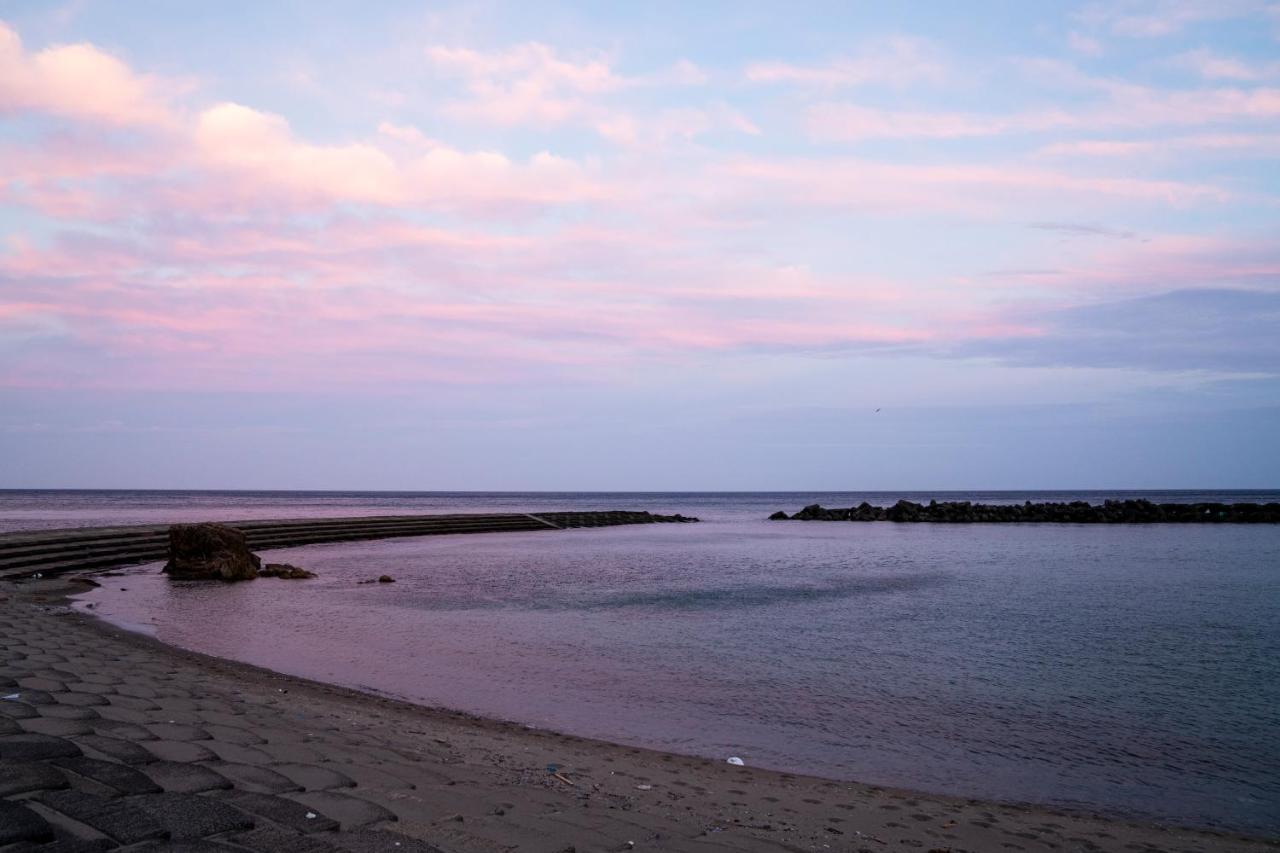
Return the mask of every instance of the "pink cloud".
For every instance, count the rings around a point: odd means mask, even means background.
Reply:
[[[201,157],[211,165],[289,190],[363,202],[392,203],[404,197],[395,162],[384,152],[370,145],[360,143],[330,146],[312,145],[295,139],[285,119],[233,103],[223,103],[200,112],[193,133],[195,146]]]
[[[1092,57],[1099,57],[1105,52],[1102,43],[1097,39],[1076,31],[1071,31],[1068,35],[1067,43],[1069,48],[1077,53]]]
[[[610,95],[644,85],[676,85],[645,74],[627,78],[598,56],[571,60],[538,44],[495,53],[452,49],[434,58],[464,80],[473,99],[507,105],[523,122],[559,99],[571,105],[567,118],[625,145],[578,161],[543,152],[523,157],[454,147],[398,119],[337,142],[310,139],[281,116],[230,101],[153,120],[126,108],[134,99],[102,100],[109,116],[134,116],[129,134],[86,133],[75,123],[90,114],[59,107],[48,93],[8,108],[75,119],[35,144],[11,141],[0,153],[0,197],[22,223],[0,254],[0,334],[7,340],[58,340],[61,348],[19,348],[0,368],[0,381],[180,388],[194,379],[216,388],[268,388],[333,383],[362,388],[417,382],[492,383],[535,372],[591,382],[601,366],[621,371],[694,352],[796,351],[930,346],[985,337],[1035,334],[1035,325],[1011,318],[1010,302],[1028,298],[1066,303],[1119,284],[1149,289],[1193,276],[1219,274],[1254,280],[1276,268],[1266,255],[1238,256],[1231,267],[1218,249],[1158,238],[1133,255],[1037,245],[1065,274],[1041,279],[984,279],[970,269],[920,272],[914,258],[885,260],[917,245],[855,250],[807,233],[810,221],[876,229],[880,212],[915,218],[920,227],[987,229],[1105,208],[1116,215],[1230,201],[1227,192],[1206,183],[1146,177],[1088,162],[886,162],[841,156],[745,157],[691,142],[717,130],[760,135],[756,122],[724,102],[626,112],[602,102]],[[957,138],[1031,127],[1076,127],[1082,116],[1049,111],[1012,117],[877,111],[839,104],[835,116],[864,134]],[[1232,115],[1269,114],[1268,90],[1210,92]],[[1085,80],[1112,111],[1147,96],[1146,90]],[[112,92],[142,80],[148,93],[165,85],[118,65]],[[691,86],[706,77],[692,65],[672,72]],[[1189,105],[1161,95],[1152,110],[1169,112]],[[17,46],[22,63],[40,64]]]
[[[739,159],[724,165],[719,171],[734,179],[737,186],[753,195],[794,204],[837,207],[849,209],[887,209],[905,213],[944,212],[989,215],[1015,209],[1030,212],[1036,202],[1061,204],[1065,198],[1105,198],[1115,202],[1171,204],[1180,206],[1228,200],[1227,192],[1211,185],[1118,176],[1083,175],[1022,165],[902,165],[851,159],[832,160],[810,159],[775,160]]]
[[[1191,26],[1209,21],[1242,18],[1262,18],[1275,14],[1271,0],[1109,0],[1090,4],[1077,17],[1092,26],[1105,28],[1118,35],[1141,38],[1158,38],[1178,33]]]
[[[748,133],[757,132],[749,120],[724,105],[686,109],[686,119],[674,133],[671,118],[660,114],[655,120],[668,130],[651,130],[656,117],[629,111],[607,101],[609,96],[641,88],[698,86],[708,82],[706,72],[684,59],[663,70],[627,76],[615,71],[610,61],[599,54],[575,60],[562,57],[553,47],[535,42],[491,52],[436,46],[427,48],[426,57],[440,72],[462,79],[467,96],[447,101],[443,112],[458,119],[506,127],[525,125],[548,127],[571,123],[591,128],[610,141],[628,145],[661,141],[680,136],[688,137],[714,129],[727,129]]]
[[[823,103],[815,106],[808,111],[807,126],[812,135],[822,139],[850,141],[883,138],[918,138],[949,139],[995,135],[1028,126],[1028,119],[947,112],[914,112],[894,111],[865,107],[850,103]]]
[[[15,30],[0,22],[0,111],[34,110],[75,119],[94,121],[117,125],[167,125],[174,121],[158,79],[134,74],[124,63],[86,43],[49,47],[35,53],[27,52]]]
[[[1054,108],[1003,114],[887,110],[840,102],[818,104],[809,109],[806,123],[812,135],[818,139],[852,141],[887,138],[921,138],[942,139],[1083,130],[1093,132],[1106,128],[1145,129],[1158,126],[1188,126],[1267,121],[1280,118],[1280,89],[1263,88],[1247,89],[1223,88],[1210,90],[1162,91],[1134,85],[1108,83],[1109,97],[1101,103],[1069,108]]]
[[[1206,49],[1199,49],[1185,53],[1173,58],[1170,64],[1190,70],[1200,76],[1210,80],[1228,80],[1242,82],[1255,82],[1280,77],[1280,62],[1262,63],[1251,63],[1233,57],[1223,56]]]
[[[613,72],[608,62],[600,57],[574,61],[561,58],[553,48],[537,42],[531,42],[502,51],[488,53],[465,48],[431,46],[426,49],[426,55],[436,66],[471,80],[516,79],[538,84],[540,88],[565,88],[575,92],[596,93],[617,90],[625,82]]]
[[[1179,137],[1166,137],[1157,141],[1097,139],[1055,143],[1042,147],[1035,152],[1038,156],[1055,157],[1120,158],[1144,157],[1165,158],[1184,155],[1188,153],[1210,154],[1216,153],[1229,156],[1251,153],[1266,155],[1280,154],[1280,134],[1254,133],[1224,133],[1190,134]]]
[[[529,123],[545,125],[566,122],[589,111],[589,96],[616,91],[627,84],[601,56],[574,61],[560,57],[552,47],[539,43],[527,43],[503,51],[483,52],[470,49],[433,46],[426,48],[427,58],[442,72],[463,78],[470,97],[450,103],[448,110],[456,116],[506,126]]]
[[[776,61],[752,63],[744,71],[747,80],[755,83],[790,84],[828,88],[850,87],[874,84],[895,86],[922,81],[938,82],[946,79],[947,69],[933,44],[923,39],[899,36],[868,46],[858,55],[834,59],[821,65],[805,65]]]
[[[393,206],[421,204],[451,206],[502,203],[545,204],[606,197],[609,191],[572,161],[542,151],[520,164],[495,151],[462,152],[400,129],[388,135],[389,125],[382,126],[383,134],[414,141],[414,149],[397,156],[369,141],[335,145],[315,145],[296,138],[284,118],[227,102],[201,112],[192,137],[199,160],[208,167],[247,182],[241,188],[245,193],[260,194],[265,186],[292,198],[309,198]]]
[[[689,251],[678,224],[666,235],[574,227],[536,239],[425,228],[390,219],[372,223],[357,219],[316,228],[265,221],[192,235],[152,233],[144,243],[64,238],[49,246],[16,245],[0,257],[0,276],[9,281],[0,328],[54,329],[80,351],[99,355],[62,370],[45,362],[40,375],[74,385],[123,383],[132,387],[165,387],[198,375],[212,387],[274,387],[276,383],[392,384],[407,381],[488,382],[519,369],[578,370],[697,350],[895,345],[966,337],[974,328],[993,329],[1001,321],[980,312],[959,323],[951,300],[942,295],[928,312],[906,310],[902,283],[816,276],[804,270],[734,265]],[[34,366],[21,357],[9,364],[1,382],[26,376]],[[612,244],[600,257],[585,261],[604,243]]]

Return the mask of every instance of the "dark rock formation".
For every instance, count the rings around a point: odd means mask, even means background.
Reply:
[[[244,534],[237,529],[214,523],[175,524],[169,528],[169,559],[163,571],[174,579],[187,580],[212,580],[235,581],[256,578],[261,565],[259,558],[249,550]]]
[[[285,579],[306,579],[315,578],[317,574],[290,564],[268,563],[258,573],[258,577],[273,577]]]
[[[395,579],[388,575],[383,574],[378,579],[378,583],[386,584],[387,583],[394,583]]]
[[[816,504],[808,506],[791,516],[779,511],[770,516],[770,520],[874,521],[954,523],[1238,523],[1280,523],[1280,503],[1196,503],[1192,504],[1158,503],[1139,500],[1109,500],[1097,505],[1082,501],[1013,504],[1009,505],[930,501],[927,505],[901,500],[889,508],[870,505],[867,501],[849,509],[828,509]]]

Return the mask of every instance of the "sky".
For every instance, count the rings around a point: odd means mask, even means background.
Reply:
[[[1278,0],[911,3],[797,2],[603,3],[0,1],[0,487],[556,490],[1275,488],[1280,480],[1280,7]]]

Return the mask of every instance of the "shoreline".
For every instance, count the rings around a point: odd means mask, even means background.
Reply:
[[[70,605],[91,589],[76,589],[61,602],[93,629],[133,639],[160,653],[178,655],[229,673],[273,679],[286,679],[353,701],[377,701],[406,711],[515,735],[531,732],[615,750],[640,751],[663,760],[674,758],[694,760],[718,768],[725,763],[723,759],[573,733],[555,728],[421,701],[369,686],[353,686],[273,669],[266,666],[186,648],[161,640],[148,630],[150,626],[116,623],[103,616]],[[1119,809],[1112,811],[1085,806],[989,798],[876,783],[809,772],[751,764],[749,770],[826,785],[830,783],[914,798],[1042,812],[1046,814],[1173,831],[1186,831],[1228,835],[1247,840],[1273,840],[1230,829],[1173,821],[1163,822]],[[66,577],[74,584],[77,577],[92,578],[96,572]],[[1276,836],[1274,845],[1280,850],[1280,836]]]
[[[452,810],[442,822],[436,803],[418,803],[388,827],[451,850],[492,849],[547,850],[627,849],[627,840],[647,849],[730,849],[753,850],[887,849],[902,845],[930,850],[1044,849],[1117,850],[1275,850],[1280,841],[1219,830],[1168,826],[1027,803],[991,802],[820,778],[617,744],[441,708],[273,671],[245,663],[186,650],[71,608],[70,597],[83,589],[69,578],[0,585],[10,600],[2,608],[35,605],[37,623],[74,629],[87,643],[115,644],[200,682],[215,680],[234,692],[303,698],[307,707],[354,724],[334,733],[348,748],[375,728],[378,750],[411,751],[423,730],[431,730],[439,740],[466,745],[450,758],[429,760],[415,770],[424,778],[438,777],[443,768],[459,766],[490,771],[471,781],[469,800],[509,802],[510,807],[487,805],[470,817],[447,795]],[[516,835],[503,835],[504,816],[530,810],[535,803],[555,828],[523,826]],[[567,841],[559,816],[570,812],[582,842]],[[500,847],[474,846],[481,836],[505,840]],[[590,840],[602,833],[611,838],[605,846]],[[544,769],[554,764],[562,769],[558,778]],[[381,800],[381,805],[406,805],[402,800]],[[641,843],[647,832],[660,836]]]

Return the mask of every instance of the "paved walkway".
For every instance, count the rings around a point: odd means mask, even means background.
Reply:
[[[273,697],[259,689],[243,691],[212,672],[201,678],[147,651],[82,625],[78,616],[54,616],[18,601],[0,601],[0,797],[0,845],[17,842],[48,851],[127,849],[231,850],[227,844],[259,851],[436,851],[432,845],[392,831],[398,816],[384,804],[411,794],[422,774],[412,766],[418,758],[382,750],[352,732],[336,739],[334,721],[313,719],[305,702],[292,701],[282,687]],[[359,751],[360,765],[349,761]]]

